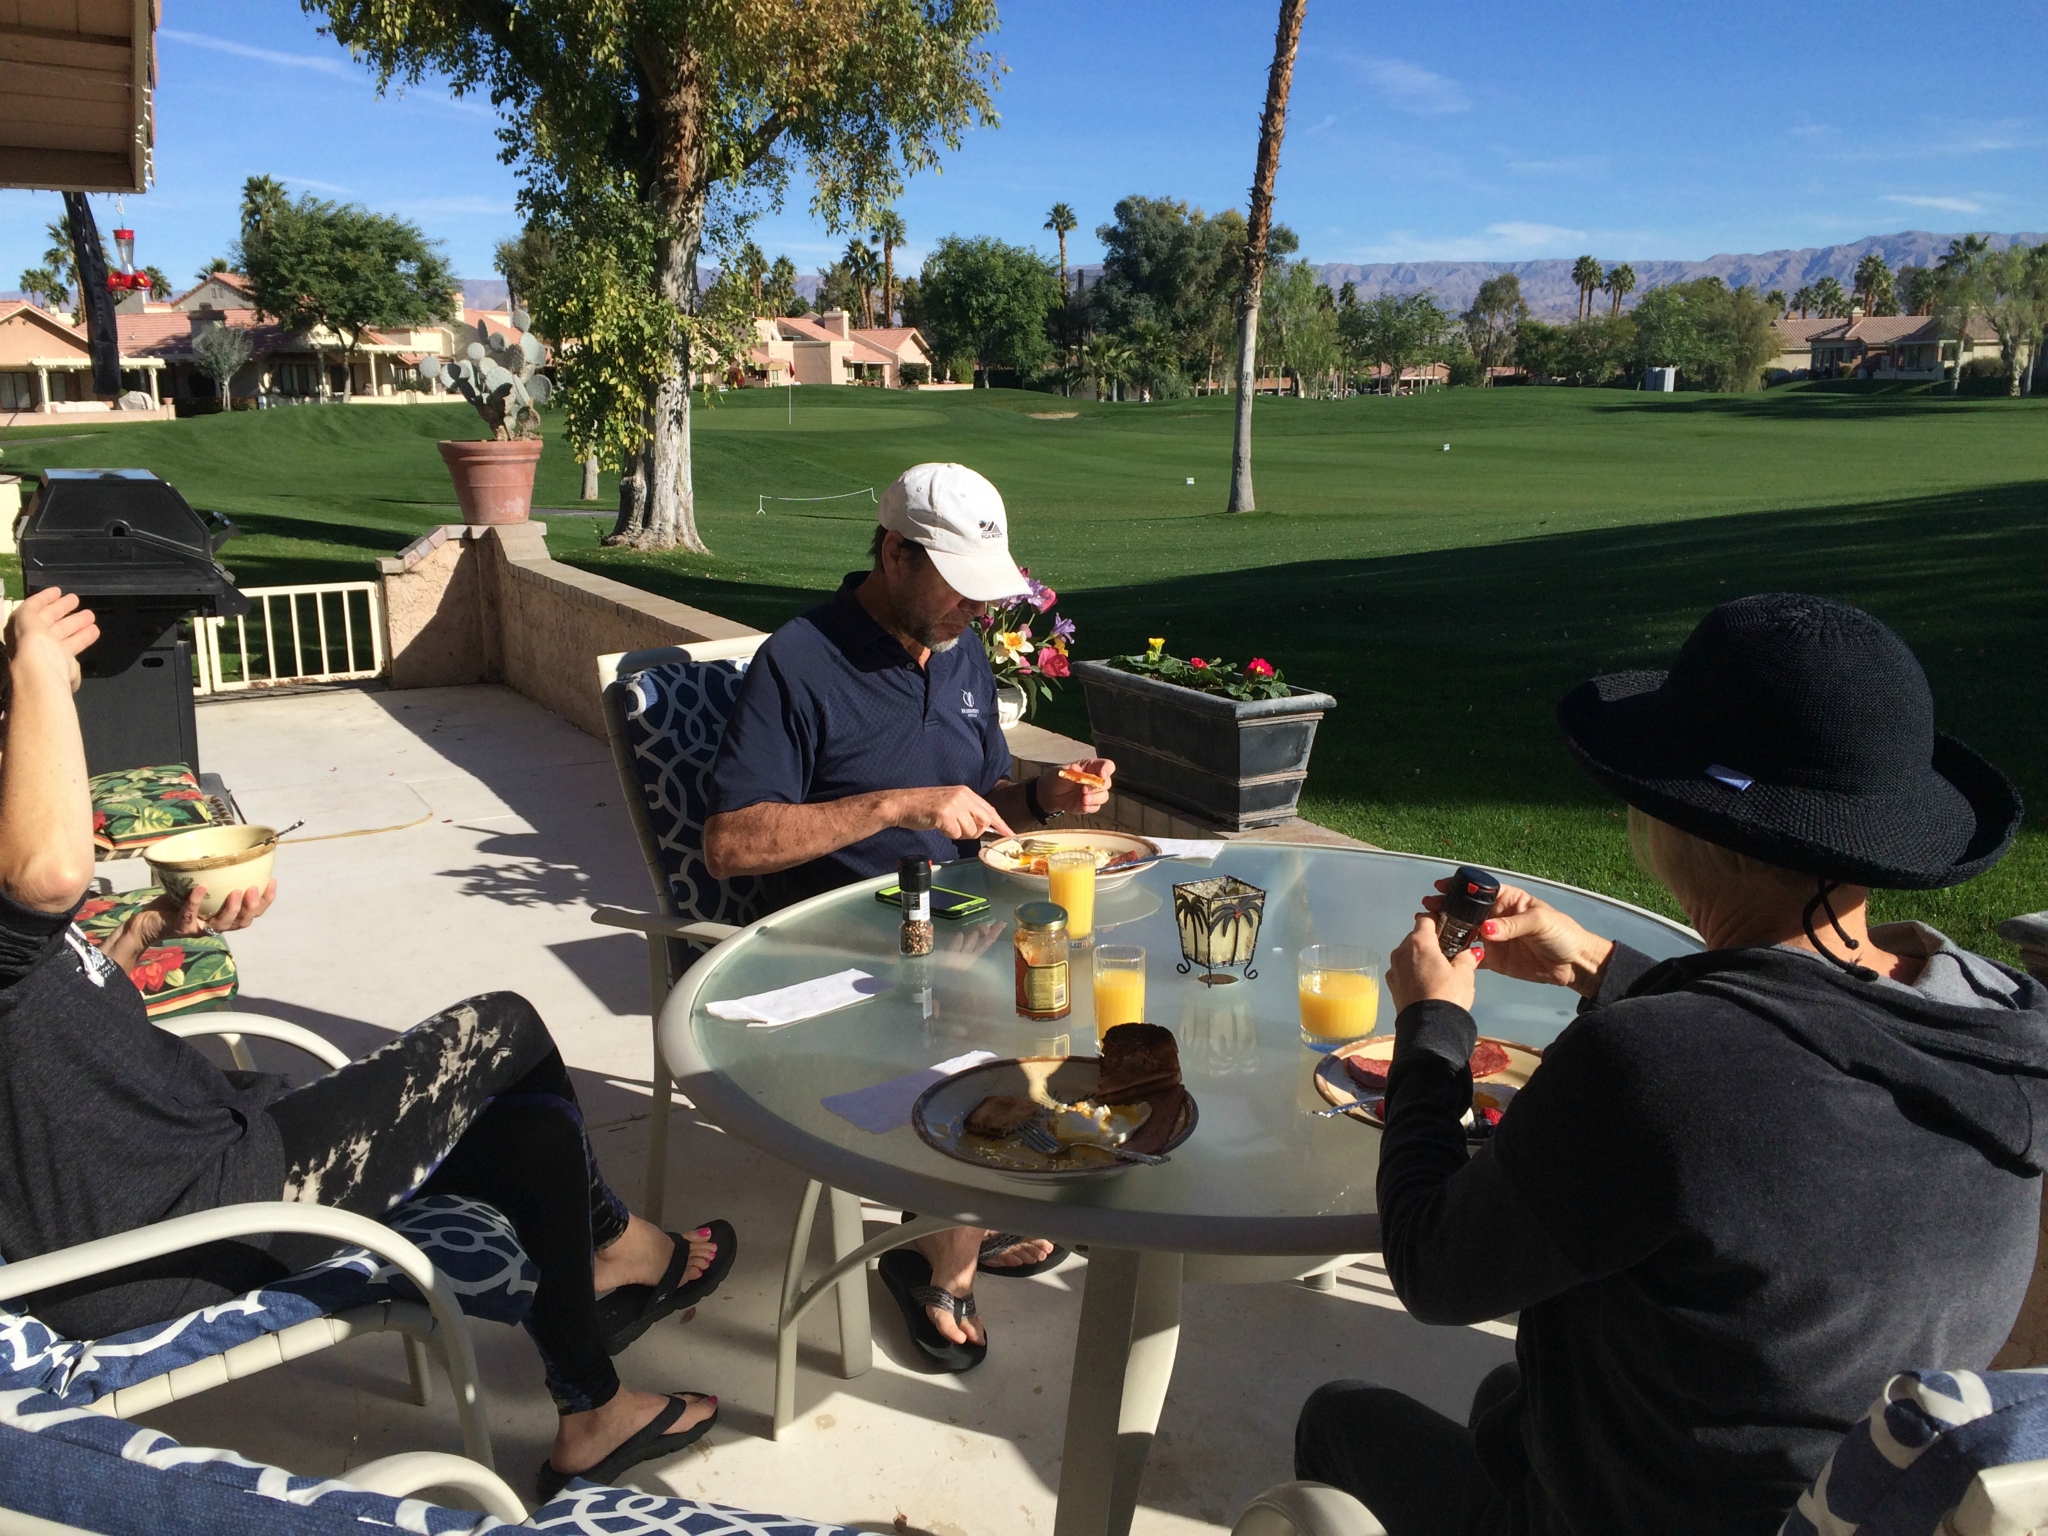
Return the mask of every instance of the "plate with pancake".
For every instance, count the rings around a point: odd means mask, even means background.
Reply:
[[[1161,849],[1149,839],[1115,831],[1075,830],[1060,832],[1041,832],[991,841],[979,849],[979,859],[987,868],[1043,893],[1050,887],[1045,862],[1052,853],[1072,849],[1084,849],[1094,852],[1097,866],[1096,891],[1115,890],[1134,878],[1139,867],[1163,857]]]
[[[1314,1076],[1318,1092],[1331,1106],[1348,1105],[1347,1117],[1384,1129],[1382,1102],[1395,1039],[1391,1034],[1372,1036],[1331,1052],[1319,1063]],[[1543,1059],[1541,1050],[1519,1043],[1483,1036],[1476,1043],[1471,1061],[1475,1102],[1464,1118],[1468,1142],[1486,1141],[1512,1098],[1525,1086]]]
[[[1114,1027],[1104,1039],[1102,1057],[1023,1057],[986,1062],[942,1080],[922,1093],[912,1112],[912,1127],[926,1144],[949,1158],[1028,1183],[1066,1183],[1112,1176],[1143,1165],[1116,1158],[1109,1146],[1163,1157],[1186,1142],[1198,1125],[1197,1105],[1181,1083],[1176,1039],[1163,1025],[1133,1024]],[[1020,1137],[1029,1125],[1061,1144],[1056,1152],[1042,1152]]]

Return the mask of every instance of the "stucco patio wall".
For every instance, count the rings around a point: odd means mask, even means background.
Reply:
[[[601,740],[604,736],[593,662],[599,654],[756,634],[746,625],[553,561],[547,553],[544,524],[529,523],[485,528],[449,524],[432,529],[394,558],[379,560],[392,688],[404,689],[486,682],[502,682]]]

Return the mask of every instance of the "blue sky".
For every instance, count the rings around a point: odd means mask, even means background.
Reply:
[[[1709,6],[1441,4],[1405,6],[1310,0],[1277,204],[1313,261],[1512,259],[1594,253],[1603,259],[1681,257],[1825,244],[1908,228],[2030,230],[2048,227],[2048,109],[2039,95],[2048,55],[2043,3],[1927,5],[1875,0],[1850,8],[1727,2]],[[1063,199],[1081,215],[1070,257],[1095,259],[1094,228],[1126,193],[1178,196],[1216,210],[1247,196],[1276,6],[1268,0],[1009,0],[995,45],[1009,66],[998,100],[1002,126],[972,133],[941,173],[912,180],[901,202],[913,266],[928,242],[945,233],[987,233],[1052,250],[1044,210]],[[161,36],[156,189],[127,203],[142,260],[161,266],[180,284],[231,241],[242,179],[270,172],[295,188],[410,217],[443,242],[460,273],[488,276],[493,242],[517,229],[512,174],[499,163],[491,109],[430,87],[379,100],[365,73],[285,0],[171,0]],[[0,191],[0,289],[40,257],[56,195]],[[844,243],[810,215],[802,186],[757,231],[762,247],[813,271]]]

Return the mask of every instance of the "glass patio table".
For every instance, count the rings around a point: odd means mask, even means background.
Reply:
[[[1454,864],[1415,856],[1308,844],[1229,842],[1212,864],[1168,859],[1096,898],[1096,942],[1144,946],[1148,1019],[1172,1028],[1200,1124],[1168,1162],[1065,1185],[1032,1184],[955,1161],[926,1146],[908,1125],[879,1134],[860,1129],[820,1103],[977,1049],[1004,1056],[1095,1053],[1089,950],[1075,948],[1069,1017],[1049,1024],[1016,1015],[1011,935],[1015,907],[1043,894],[970,861],[935,870],[935,884],[991,899],[983,919],[938,924],[937,952],[914,960],[897,956],[898,910],[874,899],[886,879],[846,887],[773,914],[707,954],[675,987],[662,1011],[658,1038],[679,1090],[721,1126],[830,1187],[921,1213],[918,1221],[862,1245],[857,1212],[834,1211],[836,1266],[808,1293],[812,1299],[875,1252],[941,1226],[974,1225],[1089,1247],[1065,1439],[1055,1536],[1124,1536],[1173,1365],[1182,1278],[1284,1279],[1327,1267],[1335,1256],[1378,1248],[1375,1185],[1379,1132],[1346,1116],[1322,1117],[1312,1072],[1321,1057],[1301,1044],[1294,953],[1316,941],[1358,946],[1383,959],[1409,930],[1420,899]],[[1254,978],[1212,987],[1182,973],[1171,887],[1214,874],[1231,874],[1267,892]],[[836,973],[854,966],[891,985],[864,1003],[795,1024],[765,1029],[713,1017],[705,1006]],[[1483,1033],[1542,1047],[1571,1022],[1578,1000],[1570,992],[1481,973],[1474,1012]],[[1659,959],[1699,948],[1691,932],[1650,912],[1570,887],[1509,876],[1597,932]],[[865,1314],[841,1288],[842,1346],[849,1376],[866,1367]],[[784,1324],[793,1361],[792,1288],[786,1285]],[[799,1222],[806,1240],[818,1193],[814,1186]],[[794,1388],[778,1380],[778,1423]],[[1380,1030],[1392,1028],[1391,1000],[1381,999]]]

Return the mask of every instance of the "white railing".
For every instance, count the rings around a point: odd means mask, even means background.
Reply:
[[[194,619],[195,691],[202,695],[272,687],[373,679],[387,671],[380,584],[368,581],[242,589],[253,606],[250,614],[237,618],[202,617]]]

